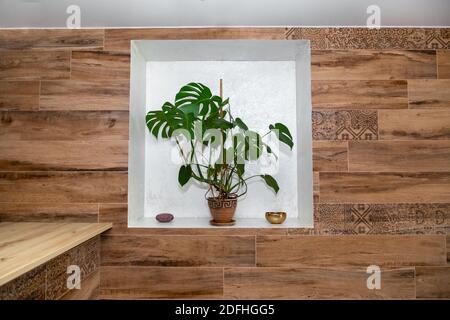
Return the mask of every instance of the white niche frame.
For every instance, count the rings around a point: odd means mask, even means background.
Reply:
[[[128,228],[217,228],[209,224],[210,218],[206,216],[198,217],[176,217],[171,223],[158,223],[154,217],[145,214],[146,200],[146,182],[152,174],[146,166],[146,155],[149,151],[149,143],[145,141],[150,138],[145,122],[145,115],[148,109],[147,103],[148,97],[147,86],[147,68],[149,62],[188,61],[291,61],[295,67],[295,89],[296,135],[293,140],[296,147],[297,197],[297,212],[288,212],[288,219],[282,225],[272,225],[265,220],[263,211],[258,218],[242,218],[236,217],[236,224],[231,228],[313,228],[313,187],[312,144],[310,48],[309,41],[305,40],[131,40],[130,106],[129,129],[128,195]],[[199,202],[206,202],[202,197]],[[173,100],[172,96],[165,100]],[[205,214],[209,215],[208,207]],[[267,126],[271,120],[267,119]]]

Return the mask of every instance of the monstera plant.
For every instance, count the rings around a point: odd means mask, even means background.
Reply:
[[[234,223],[233,217],[237,204],[237,199],[246,194],[249,180],[256,179],[261,179],[277,194],[279,190],[279,185],[273,176],[266,174],[246,175],[246,165],[259,159],[262,154],[278,159],[278,153],[264,141],[264,137],[273,133],[277,140],[292,149],[293,145],[293,138],[288,128],[281,123],[270,124],[265,134],[260,134],[250,129],[242,119],[232,115],[229,99],[222,99],[222,88],[219,95],[213,95],[210,89],[201,83],[189,83],[181,88],[177,94],[173,103],[165,101],[160,110],[149,111],[146,116],[146,121],[149,132],[157,138],[168,139],[173,141],[183,161],[178,174],[178,181],[181,186],[186,185],[190,180],[194,180],[206,186],[207,190],[206,196],[213,219],[211,223],[215,225],[230,225]]]

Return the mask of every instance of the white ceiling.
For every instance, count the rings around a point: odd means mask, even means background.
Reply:
[[[450,26],[450,0],[0,0],[0,28],[65,28],[68,15],[65,9],[70,5],[78,5],[81,10],[81,27],[138,27],[223,26],[365,26],[368,15],[365,11],[369,5],[378,5],[381,10],[381,26]]]

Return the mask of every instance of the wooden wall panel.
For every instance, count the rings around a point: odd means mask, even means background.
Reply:
[[[343,173],[334,173],[320,172],[320,201],[326,203],[400,203],[404,202],[429,203],[431,202],[444,203],[449,201],[450,187],[450,173]]]
[[[148,39],[159,40],[165,40],[170,39],[174,40],[193,39],[268,39],[285,39],[284,28],[176,28],[165,28],[143,29],[137,28],[135,29],[105,29],[105,50],[116,51],[121,51],[130,52],[130,40],[144,40]]]
[[[0,172],[0,202],[36,202],[87,203],[110,202],[127,203],[127,172],[81,172]]]
[[[314,108],[345,109],[401,109],[408,108],[408,101],[407,82],[403,80],[368,81],[330,80],[317,80],[312,82],[312,105]]]
[[[101,267],[100,294],[100,299],[169,299],[179,298],[186,299],[214,299],[221,298],[223,293],[223,268],[217,268],[149,267]]]
[[[347,142],[333,141],[313,141],[313,171],[348,171],[348,156],[347,151],[348,147]]]
[[[33,222],[98,222],[98,204],[69,203],[40,203],[32,202],[10,203],[0,202],[0,221],[22,222],[20,221]]]
[[[110,141],[14,141],[2,140],[0,143],[0,169],[6,171],[68,171],[91,170],[96,171],[103,170],[126,171],[128,167],[128,141],[124,140]]]
[[[72,51],[71,70],[71,79],[78,80],[129,80],[130,76],[130,54],[126,53],[97,51]]]
[[[438,79],[450,79],[450,50],[441,50],[437,51],[437,57]]]
[[[437,108],[450,109],[450,80],[408,80],[409,104],[410,108],[417,108],[421,109],[428,108]]]
[[[46,52],[24,51],[0,51],[0,61],[3,61],[0,65],[0,80],[17,80],[66,79],[70,79],[70,52],[64,51],[50,51]]]
[[[311,56],[311,70],[312,80],[394,80],[417,79],[436,79],[436,55],[435,51],[415,51],[385,50],[381,51],[373,50],[314,50]]]
[[[198,267],[203,266],[211,267],[216,266],[255,266],[255,240],[254,236],[175,236],[102,236],[102,266],[124,266],[128,265],[149,266],[194,266]]]
[[[39,97],[40,85],[39,81],[0,81],[0,111],[11,110],[37,110],[39,107]]]
[[[450,141],[444,140],[438,141],[349,141],[349,171],[402,172],[450,172]]]
[[[0,138],[2,141],[21,140],[122,140],[128,140],[129,116],[128,111],[84,111],[62,112],[57,111],[35,112],[26,112],[17,111],[13,112],[0,112]]]
[[[418,299],[450,299],[450,266],[443,267],[416,267],[416,293]]]
[[[129,81],[114,80],[90,81],[84,81],[69,80],[65,81],[43,81],[41,85],[40,106],[40,110],[123,110],[128,111],[129,107]]]
[[[413,299],[415,295],[414,268],[392,269],[383,269],[382,278],[382,286],[380,290],[367,290],[367,275],[365,268],[338,269],[312,268],[226,268],[224,277],[224,297],[230,299],[358,299]]]
[[[100,29],[15,29],[7,30],[3,29],[0,33],[0,50],[11,49],[23,49],[44,50],[67,49],[75,49],[80,50],[85,49],[94,50],[101,50],[103,46],[104,30]]]
[[[349,236],[340,237],[314,236],[309,237],[301,236],[290,236],[286,237],[274,236],[257,236],[257,265],[261,267],[322,267],[345,266],[368,266],[372,264],[388,267],[428,265],[446,265],[446,257],[445,236],[441,235],[415,236]]]
[[[433,139],[437,140],[442,139],[450,139],[450,121],[447,120],[450,118],[450,110],[393,110],[389,111],[385,110],[378,110],[379,140],[402,140]]]

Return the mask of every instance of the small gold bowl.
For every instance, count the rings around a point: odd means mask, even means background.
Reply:
[[[266,220],[272,224],[282,224],[285,220],[287,216],[286,212],[266,212],[265,214]]]

